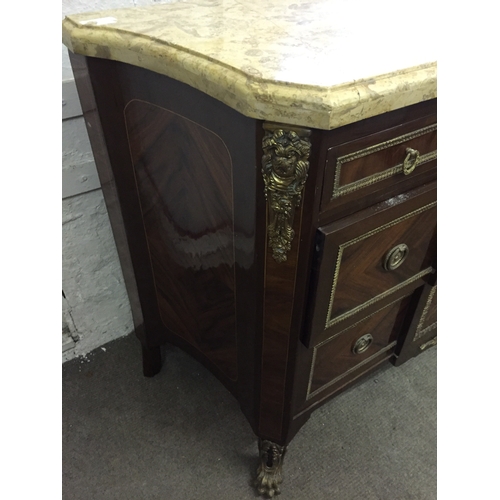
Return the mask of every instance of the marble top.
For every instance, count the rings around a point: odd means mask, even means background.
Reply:
[[[249,117],[323,129],[332,129],[355,121],[437,97],[436,32],[432,15],[434,5],[428,0],[405,2],[390,0],[249,0],[181,0],[171,3],[66,16],[63,22],[63,42],[74,53],[110,59],[143,67],[179,80],[208,94]]]

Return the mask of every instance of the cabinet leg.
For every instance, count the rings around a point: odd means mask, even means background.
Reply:
[[[161,369],[162,364],[161,355],[161,350],[160,346],[150,347],[142,345],[142,353],[143,369],[143,373],[145,377],[152,377],[159,373]]]
[[[270,441],[258,439],[260,462],[257,472],[257,477],[255,482],[258,492],[262,495],[270,498],[280,494],[280,490],[279,486],[282,481],[282,468],[283,458],[286,450],[286,446],[280,446]]]

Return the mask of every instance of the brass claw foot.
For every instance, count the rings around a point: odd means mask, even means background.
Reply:
[[[280,490],[279,486],[282,481],[282,467],[283,459],[286,447],[278,445],[270,441],[259,439],[259,447],[260,463],[257,472],[257,477],[255,483],[259,493],[270,498],[280,494]]]

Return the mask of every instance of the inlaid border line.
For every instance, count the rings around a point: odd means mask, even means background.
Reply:
[[[308,384],[307,394],[309,394],[312,382],[312,378],[315,364],[316,356],[316,352],[318,348],[328,343],[347,331],[355,327],[364,322],[364,321],[377,314],[381,311],[389,307],[402,300],[399,296],[397,299],[393,301],[358,321],[346,328],[326,339],[314,346],[313,350],[313,354],[312,358]]]
[[[403,171],[403,163],[400,163],[395,166],[357,181],[341,186],[340,185],[340,177],[342,166],[351,161],[380,151],[437,130],[437,124],[433,124],[423,128],[363,149],[339,157],[336,162],[333,191],[331,196],[331,200],[339,197],[395,175]],[[437,150],[424,154],[418,159],[417,166],[437,158]]]
[[[414,281],[433,271],[432,266],[415,275],[404,282],[399,284],[383,293],[333,319],[330,319],[340,268],[342,258],[344,249],[386,229],[395,225],[414,216],[424,212],[437,205],[437,201],[433,202],[405,215],[376,228],[345,243],[340,244],[335,268],[333,281],[326,321],[325,326],[325,330],[341,320],[367,307],[377,301],[396,291]]]
[[[312,376],[315,362],[316,354],[316,348],[314,349],[313,358],[313,362],[311,370],[310,378],[307,395],[306,396],[306,401],[309,400],[321,392],[337,382],[354,371],[365,365],[377,357],[381,354],[393,348],[397,344],[396,340],[384,348],[378,351],[368,358],[352,367],[335,378],[329,382],[323,385],[314,391],[315,392],[310,393],[310,387],[312,380]]]
[[[417,341],[427,333],[437,326],[437,321],[427,327],[422,329],[423,324],[428,313],[430,308],[431,303],[436,293],[437,289],[437,284],[431,290],[428,297],[421,316],[417,327],[413,341]]]

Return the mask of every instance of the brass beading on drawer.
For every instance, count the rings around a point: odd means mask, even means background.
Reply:
[[[333,191],[330,198],[331,200],[371,185],[400,173],[407,175],[413,171],[418,166],[437,158],[437,151],[431,151],[421,155],[418,151],[411,148],[406,149],[406,158],[398,164],[388,168],[381,172],[375,173],[366,177],[344,185],[340,185],[340,176],[342,167],[351,161],[368,156],[372,154],[406,142],[437,130],[437,124],[433,124],[417,130],[383,142],[346,154],[337,158],[334,180]]]
[[[420,350],[422,351],[430,347],[438,345],[437,344],[437,336],[429,341],[421,345],[420,346]]]
[[[376,295],[365,302],[358,305],[333,317],[332,312],[333,306],[344,250],[353,245],[369,237],[421,213],[433,208],[437,205],[437,201],[428,204],[371,230],[348,241],[340,244],[334,269],[333,279],[331,288],[330,297],[324,329],[327,329],[345,318],[353,315],[382,299],[416,281],[426,275],[434,272],[434,268],[430,266],[423,269],[396,285]]]

